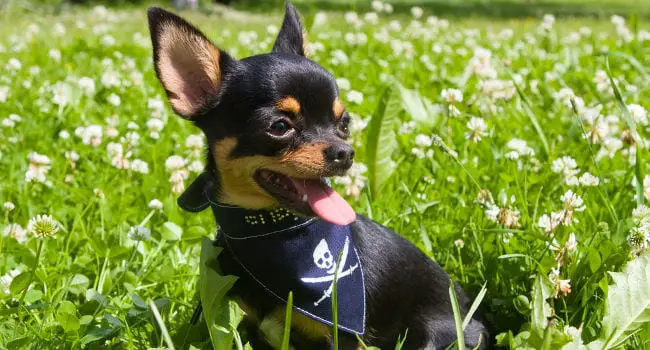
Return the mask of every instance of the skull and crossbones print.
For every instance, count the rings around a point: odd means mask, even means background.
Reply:
[[[313,260],[317,267],[325,271],[326,274],[320,277],[304,277],[300,279],[304,282],[313,284],[316,283],[329,283],[329,286],[323,290],[323,294],[321,298],[314,302],[314,306],[318,306],[321,302],[330,297],[332,293],[335,275],[337,281],[342,278],[350,275],[358,268],[358,264],[354,264],[347,269],[345,269],[350,245],[349,237],[346,237],[337,272],[337,266],[335,262],[334,256],[331,252],[325,239],[322,239],[316,247],[313,253]]]

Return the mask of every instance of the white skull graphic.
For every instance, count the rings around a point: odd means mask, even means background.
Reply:
[[[335,268],[334,263],[333,256],[330,251],[327,242],[323,238],[314,250],[313,255],[314,262],[319,268],[324,269],[331,270]]]

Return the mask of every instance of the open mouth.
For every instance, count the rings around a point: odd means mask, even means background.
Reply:
[[[312,179],[302,178],[293,178],[278,172],[263,169],[257,171],[254,175],[254,179],[266,192],[277,200],[285,208],[300,214],[308,216],[318,216],[327,221],[340,225],[348,225],[356,219],[356,214],[349,204],[337,193],[321,178]]]

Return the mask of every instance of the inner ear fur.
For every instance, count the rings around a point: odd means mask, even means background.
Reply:
[[[218,99],[224,72],[228,65],[234,61],[229,55],[219,49],[202,33],[195,27],[181,18],[160,8],[154,7],[148,9],[148,17],[153,47],[155,71],[167,94],[169,101],[176,113],[187,119],[195,119],[205,109]]]

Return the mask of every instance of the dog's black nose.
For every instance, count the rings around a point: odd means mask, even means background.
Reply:
[[[325,160],[332,166],[346,170],[350,168],[353,162],[354,154],[354,149],[349,145],[341,142],[339,143],[335,143],[324,149]]]

